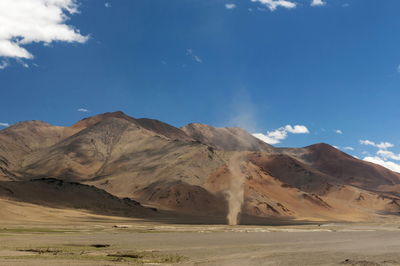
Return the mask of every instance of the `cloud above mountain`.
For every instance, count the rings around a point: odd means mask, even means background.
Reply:
[[[370,146],[376,147],[382,149],[386,149],[394,147],[394,145],[392,143],[388,142],[375,143],[375,142],[368,140],[360,140],[360,144]]]
[[[78,29],[66,24],[70,15],[78,13],[78,3],[74,0],[0,0],[0,57],[6,58],[23,59],[31,59],[35,57],[31,52],[27,50],[26,45],[34,43],[41,43],[48,44],[57,41],[71,43],[83,43],[87,41],[88,37],[81,34]]]
[[[394,163],[395,162],[385,160],[380,157],[376,156],[369,156],[367,157],[366,157],[362,160],[366,161],[380,165],[393,171],[400,173],[400,164]]]
[[[254,133],[253,136],[269,144],[279,144],[279,143],[287,138],[289,133],[294,134],[308,134],[310,133],[307,127],[303,125],[296,125],[294,126],[288,125],[285,126],[272,131],[268,131],[266,134],[260,133]]]
[[[369,156],[371,155],[365,156],[363,160],[377,164],[387,168],[393,171],[398,172],[400,173],[400,164],[399,164],[393,161],[400,161],[400,155],[388,150],[389,149],[394,147],[394,144],[387,142],[375,143],[374,141],[366,140],[360,140],[360,144],[365,145],[372,146],[379,149],[378,150],[375,156]]]
[[[396,154],[390,151],[386,150],[380,150],[377,152],[377,156],[378,155],[385,159],[389,159],[393,160],[400,161],[400,154]]]

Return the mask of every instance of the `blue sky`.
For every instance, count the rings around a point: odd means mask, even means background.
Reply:
[[[322,1],[302,0],[275,1],[271,0],[107,0],[55,0],[56,7],[65,17],[54,18],[57,14],[43,18],[48,0],[40,0],[38,16],[32,15],[33,6],[24,11],[11,0],[4,0],[0,5],[0,21],[7,21],[9,26],[0,30],[0,72],[1,90],[0,123],[11,124],[25,120],[42,120],[59,125],[69,125],[84,117],[110,111],[121,110],[134,117],[147,117],[161,120],[176,126],[197,122],[218,126],[238,125],[275,140],[277,146],[304,146],[319,142],[326,142],[339,148],[352,147],[346,150],[350,154],[383,164],[394,163],[390,167],[399,171],[400,131],[398,99],[400,95],[400,1],[396,0],[326,0]],[[26,20],[16,20],[12,13],[26,15]],[[19,23],[24,30],[17,31],[12,23]],[[304,126],[307,130],[296,131],[294,125]],[[394,145],[382,145],[384,141]],[[78,112],[84,108],[89,112]],[[7,48],[10,43],[16,46]]]

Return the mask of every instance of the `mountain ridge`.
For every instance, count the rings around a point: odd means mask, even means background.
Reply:
[[[54,178],[68,182],[77,182],[95,187],[119,198],[130,198],[149,206],[176,212],[212,216],[226,215],[233,184],[238,181],[244,195],[241,207],[242,216],[267,217],[316,220],[364,220],[379,216],[383,213],[400,213],[400,175],[380,166],[359,160],[325,143],[320,143],[301,148],[276,148],[259,140],[241,128],[220,128],[194,123],[178,128],[157,120],[129,117],[121,111],[97,115],[83,119],[69,127],[58,127],[39,121],[23,122],[0,131],[0,181],[27,182],[33,179]],[[234,171],[231,163],[238,154],[241,159],[237,163],[240,167]]]

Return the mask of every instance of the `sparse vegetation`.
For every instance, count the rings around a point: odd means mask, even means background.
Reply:
[[[165,254],[158,252],[119,252],[115,253],[106,255],[109,257],[116,258],[131,259],[133,259],[138,262],[145,263],[177,263],[181,262],[185,260],[185,257],[181,256],[177,254]]]
[[[68,233],[77,232],[80,230],[64,229],[59,229],[41,228],[0,228],[0,236],[1,234],[18,233],[30,233],[28,234],[35,233]]]
[[[185,260],[186,257],[176,254],[168,254],[157,251],[121,251],[107,250],[111,246],[108,244],[93,244],[89,245],[67,244],[66,245],[53,247],[40,247],[18,248],[17,251],[28,253],[33,253],[16,256],[1,256],[2,259],[30,259],[61,260],[59,259],[68,260],[79,260],[102,261],[124,262],[147,263],[179,263]],[[102,251],[98,252],[100,248]]]

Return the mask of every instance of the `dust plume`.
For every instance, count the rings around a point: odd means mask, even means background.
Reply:
[[[244,190],[245,176],[241,169],[244,162],[244,155],[240,153],[235,153],[228,162],[228,167],[231,174],[225,191],[228,203],[228,209],[229,207],[227,218],[229,225],[236,225],[240,222],[239,217],[244,201]],[[228,122],[229,125],[241,128],[254,133],[257,129],[257,106],[253,101],[251,96],[245,88],[235,92],[232,100],[230,114],[230,118]]]
[[[244,186],[245,178],[243,172],[242,174],[241,166],[243,162],[243,155],[239,153],[235,153],[230,159],[228,165],[229,170],[231,174],[230,177],[228,189],[226,193],[228,202],[228,209],[229,207],[227,218],[229,225],[237,225],[239,222],[239,215],[241,211],[244,200]]]

